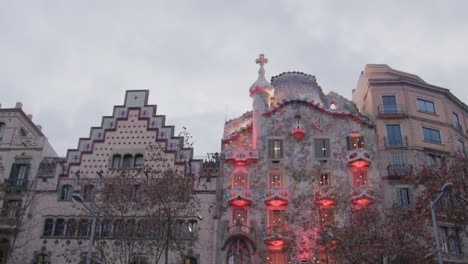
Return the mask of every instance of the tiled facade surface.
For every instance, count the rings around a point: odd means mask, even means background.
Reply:
[[[299,195],[312,194],[309,203],[321,201],[318,193],[338,191],[338,187],[348,193],[350,198],[356,190],[372,193],[381,188],[381,179],[378,175],[374,159],[377,150],[373,123],[370,119],[360,114],[353,103],[333,92],[325,95],[313,76],[297,72],[284,73],[272,78],[271,84],[264,81],[264,71],[261,63],[259,78],[251,87],[250,94],[253,99],[253,110],[247,114],[226,123],[221,154],[223,158],[219,183],[221,194],[219,201],[220,213],[218,224],[217,263],[295,263],[299,256],[292,256],[282,252],[282,246],[287,243],[294,243],[281,235],[281,228],[288,228],[283,215],[292,211]],[[367,172],[368,178],[358,187],[353,181],[353,161],[364,161],[363,171]],[[351,135],[365,140],[361,146],[348,150],[348,141]],[[317,152],[317,143],[327,141],[324,149]],[[231,129],[241,121],[242,119],[244,129]],[[320,177],[321,173],[328,173],[327,184]],[[338,201],[338,203],[352,203],[350,199]],[[339,199],[334,194],[323,198]],[[308,230],[296,229],[297,235]],[[348,157],[361,157],[365,153],[366,157],[352,159]],[[278,157],[272,157],[277,151]]]
[[[447,89],[428,84],[418,76],[395,70],[385,65],[372,65],[367,65],[358,80],[356,88],[353,92],[353,100],[361,112],[371,117],[375,122],[378,152],[376,157],[378,161],[377,169],[383,180],[384,202],[386,206],[390,206],[396,199],[396,188],[406,187],[400,180],[400,176],[408,173],[422,165],[436,165],[444,159],[458,155],[467,156],[468,134],[468,106],[457,98]],[[455,263],[468,263],[468,239],[462,231],[460,237],[461,255],[451,257],[445,256],[447,261]],[[389,126],[396,126],[400,128],[401,134],[401,142]],[[433,132],[432,137],[425,136],[424,130]]]

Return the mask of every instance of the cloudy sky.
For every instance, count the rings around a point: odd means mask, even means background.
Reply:
[[[186,127],[194,137],[196,155],[218,151],[225,118],[233,118],[250,109],[252,104],[247,90],[256,79],[258,66],[253,61],[261,52],[271,61],[266,67],[267,78],[286,71],[301,71],[315,75],[326,93],[333,90],[349,98],[361,71],[367,63],[385,63],[396,69],[416,74],[429,83],[447,88],[464,102],[468,102],[468,21],[466,1],[294,1],[287,0],[247,1],[119,1],[115,0],[87,1],[14,1],[0,0],[0,101],[3,108],[14,107],[15,102],[21,101],[25,112],[34,116],[32,121],[43,126],[43,130],[59,154],[63,156],[68,148],[76,148],[79,137],[87,137],[91,126],[100,126],[101,116],[112,114],[112,107],[123,103],[125,90],[150,89],[150,103],[158,105],[158,113],[167,115],[167,124]]]

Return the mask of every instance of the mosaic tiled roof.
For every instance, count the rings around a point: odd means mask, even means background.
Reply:
[[[287,72],[281,74],[277,76],[272,77],[271,82],[275,89],[274,95],[276,103],[280,103],[284,100],[297,99],[304,99],[309,102],[316,104],[324,108],[328,108],[329,103],[321,88],[317,83],[315,76],[310,75],[300,72]]]
[[[230,120],[225,123],[224,133],[223,138],[226,139],[243,130],[247,128],[251,125],[253,112],[252,111],[248,111],[241,116]]]

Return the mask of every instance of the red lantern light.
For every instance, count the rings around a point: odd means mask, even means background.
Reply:
[[[284,206],[288,204],[288,201],[286,200],[275,197],[269,200],[265,201],[266,204],[270,206]]]

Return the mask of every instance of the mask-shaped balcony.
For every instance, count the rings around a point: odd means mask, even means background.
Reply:
[[[371,163],[371,156],[369,152],[367,150],[363,149],[355,149],[348,151],[348,152],[346,156],[347,162],[348,165],[354,167],[359,168],[369,166]]]
[[[230,163],[235,164],[239,166],[244,165],[248,163],[254,163],[258,160],[259,156],[257,150],[251,149],[252,150],[242,151],[227,151],[225,154],[225,159],[227,163]]]
[[[282,226],[271,226],[273,227],[268,227],[265,231],[264,242],[268,245],[277,247],[281,247],[285,245],[289,242],[290,239],[289,232],[286,227]]]
[[[251,190],[242,188],[234,188],[236,189],[232,189],[228,190],[228,203],[231,205],[241,207],[250,205],[252,202],[252,197]]]
[[[351,202],[356,206],[363,207],[364,207],[371,204],[375,202],[375,193],[371,187],[363,185],[364,186],[360,186],[353,189]]]
[[[291,131],[291,134],[298,140],[302,139],[304,136],[306,132],[304,125],[300,117],[296,117],[296,118],[293,123],[293,127]]]
[[[267,190],[265,194],[265,203],[270,206],[284,206],[288,204],[289,202],[289,189],[285,188],[274,188]]]
[[[256,234],[255,229],[251,223],[244,223],[240,221],[231,224],[227,226],[227,231],[224,235],[224,243],[222,249],[226,249],[231,242],[236,240],[237,239],[241,239],[247,242],[251,245],[254,250],[256,250]]]
[[[335,194],[334,190],[331,187],[327,186],[325,187],[321,187],[315,194],[314,204],[318,205],[322,208],[328,208],[332,207],[337,203],[336,199],[334,199]]]

